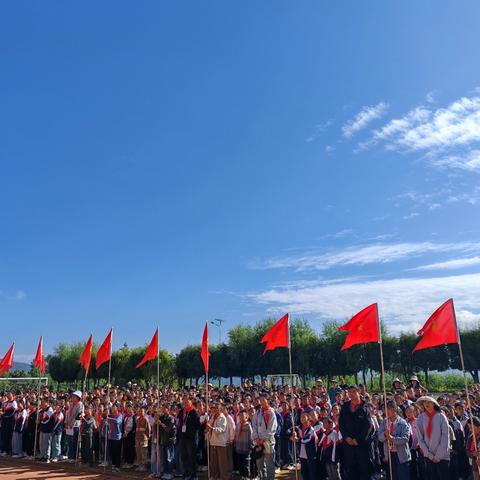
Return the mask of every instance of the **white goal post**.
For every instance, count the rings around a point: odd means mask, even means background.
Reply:
[[[294,387],[298,387],[302,385],[301,384],[299,375],[295,374],[277,374],[273,375],[268,375],[267,380],[270,387],[286,386],[287,385]]]
[[[0,377],[0,390],[3,389],[5,384],[9,385],[10,381],[12,384],[16,383],[20,384],[24,384],[33,389],[40,388],[44,386],[48,386],[49,377]]]

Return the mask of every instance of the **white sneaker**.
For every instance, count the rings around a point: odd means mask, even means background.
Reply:
[[[56,463],[58,462],[58,458],[55,458],[51,459],[51,462]]]
[[[173,479],[173,475],[171,474],[164,474],[162,477],[162,479],[167,480],[171,480]]]
[[[97,465],[100,467],[106,467],[107,465],[103,462],[102,462]]]

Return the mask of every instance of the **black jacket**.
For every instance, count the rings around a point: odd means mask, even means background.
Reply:
[[[363,400],[352,413],[351,406],[351,402],[349,401],[343,404],[340,412],[339,425],[342,436],[344,440],[348,437],[356,440],[361,448],[367,446],[371,443],[373,433],[373,427],[367,407]]]
[[[190,410],[185,416],[183,407],[178,414],[178,427],[177,434],[180,439],[188,439],[192,440],[196,438],[197,433],[200,427],[200,418],[198,412],[194,409]]]

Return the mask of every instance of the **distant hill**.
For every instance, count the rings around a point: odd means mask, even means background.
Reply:
[[[12,370],[17,370],[22,371],[29,372],[31,368],[31,364],[22,362],[14,362]]]

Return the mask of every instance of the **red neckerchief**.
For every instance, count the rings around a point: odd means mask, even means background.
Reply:
[[[428,419],[428,421],[426,429],[426,434],[427,438],[430,438],[431,436],[433,423],[433,419],[434,417],[437,413],[438,412],[434,410],[432,413],[428,413],[425,409],[425,414],[427,415]]]
[[[270,418],[271,413],[269,408],[262,410],[262,411],[266,425],[267,426],[268,426]]]
[[[332,444],[333,443],[329,443],[328,438],[329,434],[333,431],[331,430],[326,430],[323,437],[322,442],[322,448],[325,449],[331,446]]]
[[[193,406],[184,407],[183,410],[183,424],[185,424],[186,418],[189,413],[193,410],[194,410],[194,406],[192,405]]]

